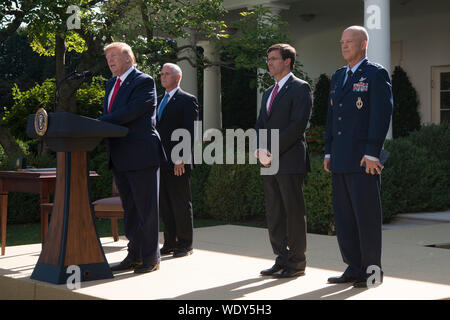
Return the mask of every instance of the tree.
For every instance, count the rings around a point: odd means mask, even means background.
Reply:
[[[0,43],[2,43],[18,30],[22,22],[29,22],[30,17],[32,12],[36,9],[38,5],[38,1],[34,0],[13,0],[13,1],[0,2]]]
[[[392,77],[392,84],[393,98],[394,102],[392,123],[393,135],[394,138],[406,136],[412,131],[419,130],[421,126],[418,108],[419,103],[417,93],[406,73],[401,67],[397,66],[394,70]]]
[[[28,22],[29,14],[35,9],[37,1],[31,0],[17,0],[13,1],[0,3],[0,45],[12,35],[13,35],[23,22]],[[4,122],[2,116],[0,119],[0,142],[6,154],[11,155],[23,156],[23,152],[8,130]]]
[[[171,51],[167,48],[177,49],[172,38],[187,36],[189,30],[201,33],[204,37],[221,36],[215,32],[224,26],[223,20],[217,19],[225,12],[219,0],[180,1],[164,0],[117,0],[113,1],[97,0],[17,0],[10,4],[0,4],[1,11],[0,20],[4,28],[0,29],[1,39],[5,39],[11,35],[22,22],[27,22],[26,33],[30,40],[32,49],[41,56],[53,57],[55,61],[55,83],[60,85],[58,111],[66,111],[78,113],[75,96],[83,80],[77,80],[62,82],[72,70],[89,70],[96,73],[106,69],[106,62],[103,55],[103,48],[106,43],[123,40],[131,44],[137,54],[137,58],[144,61],[143,65],[152,66],[158,61],[171,59],[176,55],[176,51]],[[0,142],[8,150],[15,142],[10,134],[3,134]],[[66,58],[68,52],[77,52],[77,59],[71,60],[70,67]],[[0,124],[2,132],[7,131],[2,120]]]
[[[220,39],[226,36],[226,26],[223,20],[226,12],[222,5],[222,0],[133,0],[130,5],[128,13],[120,17],[110,31],[116,41],[125,41],[131,45],[138,61],[140,61],[140,69],[151,74],[158,74],[160,65],[166,62],[176,63],[177,61],[186,60],[194,67],[204,67],[201,55],[195,43],[188,45],[178,46],[176,40],[182,38],[190,38],[194,33],[197,39]],[[196,59],[194,60],[186,56],[179,56],[178,53],[187,49],[196,53]]]
[[[224,12],[220,0],[176,0],[118,0],[114,1],[98,0],[40,0],[40,13],[30,23],[27,28],[31,37],[33,49],[39,54],[54,56],[56,61],[56,80],[58,84],[64,79],[68,71],[66,67],[65,54],[69,51],[75,51],[81,54],[80,60],[77,66],[77,70],[89,70],[95,73],[106,67],[105,61],[102,50],[105,44],[114,41],[125,41],[131,45],[141,65],[149,67],[158,62],[170,61],[177,53],[173,38],[189,36],[189,30],[200,33],[206,37],[219,36],[223,30],[224,22],[219,19]],[[75,101],[73,97],[83,80],[76,80],[61,84],[58,110],[63,111],[77,112]],[[73,20],[78,23],[78,27],[68,28],[69,24]]]
[[[289,43],[287,23],[281,20],[280,16],[272,13],[270,9],[262,6],[255,6],[252,10],[240,12],[240,18],[232,22],[230,26],[230,33],[233,35],[215,42],[216,46],[221,53],[222,60],[221,65],[226,68],[237,69],[245,69],[255,74],[255,78],[251,85],[253,87],[261,86],[262,91],[274,82],[267,73],[257,73],[258,69],[267,70],[266,53],[267,49],[272,45],[278,43]],[[300,68],[301,64],[296,62],[294,73],[302,77],[304,76]]]
[[[278,43],[290,43],[286,21],[282,21],[279,15],[273,14],[270,9],[261,6],[257,6],[251,10],[240,12],[239,18],[230,23],[229,32],[231,36],[213,41],[221,54],[221,61],[216,63],[222,67],[222,79],[226,80],[222,83],[223,97],[223,127],[234,127],[249,128],[254,126],[255,116],[257,110],[256,99],[257,90],[263,91],[273,84],[273,80],[267,72],[260,72],[267,69],[266,52],[271,45]],[[308,81],[311,81],[301,70],[301,64],[297,59],[293,73],[297,76]],[[205,61],[205,67],[211,62]]]

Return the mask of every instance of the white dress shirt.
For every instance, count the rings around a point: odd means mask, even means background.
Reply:
[[[292,72],[290,72],[278,82],[276,83],[271,93],[268,98],[266,105],[266,109],[268,112],[272,95],[276,85],[277,83],[278,85],[278,91],[279,93],[281,89],[290,77],[291,76],[293,75]]]
[[[120,78],[121,81],[120,86],[122,85],[127,77],[135,68],[133,66],[131,67],[119,77],[118,76],[117,78],[112,88],[113,88],[110,92],[108,98],[108,108],[110,103],[110,102],[117,80],[118,79]]]
[[[173,96],[177,91],[179,88],[179,86],[169,92],[166,91],[163,97],[164,99],[165,94],[169,94],[169,99],[168,97],[167,104]]]

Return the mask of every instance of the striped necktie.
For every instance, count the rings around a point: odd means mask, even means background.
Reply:
[[[268,107],[267,114],[269,115],[271,110],[272,104],[276,95],[277,95],[279,87],[277,83],[272,93],[271,99],[269,105],[269,109]]]

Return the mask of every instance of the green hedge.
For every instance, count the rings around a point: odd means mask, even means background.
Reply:
[[[250,176],[251,165],[241,165],[236,164],[232,165],[212,165],[206,184],[205,197],[205,210],[213,219],[221,219],[230,222],[244,221],[250,217],[250,212],[243,207],[247,198],[246,189]]]
[[[203,190],[199,191],[204,197],[204,209],[201,214],[202,217],[223,220],[230,222],[259,221],[265,221],[265,204],[263,186],[263,179],[260,173],[260,165],[213,165]],[[334,233],[333,213],[331,199],[331,175],[323,171],[323,159],[319,156],[312,156],[312,171],[305,180],[304,190],[307,212],[308,232],[326,234]],[[194,198],[194,216],[198,218],[197,205]],[[194,169],[193,177],[197,174]]]
[[[7,224],[15,224],[35,222],[39,222],[40,220],[39,194],[22,193],[10,192],[8,195],[8,209]],[[31,156],[27,156],[27,165],[43,168],[52,168],[56,167],[56,161],[53,155],[40,156],[42,157]],[[6,156],[4,153],[0,153],[0,170],[13,170],[14,166],[14,158]]]
[[[391,154],[383,171],[382,180],[382,199],[385,221],[389,221],[396,213],[430,212],[450,209],[450,123],[444,123],[440,125],[430,125],[422,127],[420,131],[413,132],[407,137],[386,141],[385,147]]]
[[[319,156],[311,156],[311,172],[306,176],[304,190],[305,202],[307,209],[307,228],[309,233],[330,234],[328,235],[334,234],[334,224],[332,203],[331,182],[331,174],[323,170],[323,157]]]
[[[420,131],[412,133],[407,137],[386,141],[385,148],[392,153],[383,170],[381,192],[384,223],[389,222],[397,213],[426,212],[449,210],[450,204],[450,124],[424,126]],[[212,165],[200,164],[192,172],[191,184],[193,200],[194,218],[209,218],[230,222],[265,221],[265,206],[262,179],[259,165]],[[331,175],[323,170],[323,159],[321,155],[311,155],[312,172],[306,176],[304,188],[305,200],[307,208],[307,224],[309,233],[334,234],[331,191]],[[10,193],[8,223],[20,223],[39,221],[39,199],[36,195],[17,193]],[[100,173],[100,178],[92,179],[91,190],[92,200],[109,196],[111,192],[112,175],[107,166],[104,146],[100,145],[91,155],[90,168]],[[29,157],[28,162],[39,167],[51,167],[55,165],[54,158],[37,158]],[[0,153],[0,170],[12,169],[12,161]]]

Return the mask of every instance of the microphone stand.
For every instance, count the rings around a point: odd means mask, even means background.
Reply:
[[[57,85],[54,92],[54,109],[53,109],[56,114],[57,111],[57,94],[59,97],[59,90],[61,86],[67,79],[77,73],[74,71],[69,74],[57,84]]]

